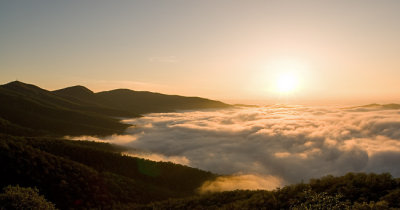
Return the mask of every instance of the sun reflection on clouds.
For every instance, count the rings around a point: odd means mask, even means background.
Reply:
[[[221,176],[214,180],[210,181],[206,181],[199,189],[200,193],[213,192],[226,191],[230,191],[239,189],[254,190],[271,190],[275,189],[283,184],[283,180],[281,178],[268,175],[265,175],[245,174],[242,175]]]

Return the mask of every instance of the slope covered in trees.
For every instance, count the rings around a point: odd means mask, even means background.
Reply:
[[[2,188],[11,185],[38,189],[41,194],[50,202],[55,204],[56,208],[64,209],[73,208],[109,208],[132,209],[311,209],[372,209],[372,207],[381,209],[400,208],[400,179],[395,179],[389,174],[378,174],[350,173],[340,177],[327,176],[319,179],[313,179],[307,184],[303,183],[284,187],[273,191],[260,190],[256,191],[239,190],[227,192],[202,194],[198,194],[197,190],[204,181],[215,179],[217,175],[196,169],[171,163],[157,162],[120,155],[126,148],[111,144],[38,137],[16,137],[5,135],[0,135],[0,159],[2,167],[0,173],[3,174],[0,184]]]
[[[42,209],[51,210],[56,209],[53,203],[47,201],[44,196],[40,195],[36,188],[25,188],[17,186],[8,186],[4,188],[4,192],[0,194],[0,205],[1,209]]]
[[[394,179],[391,175],[386,173],[382,174],[349,173],[339,177],[327,176],[320,179],[312,179],[309,184],[302,183],[288,186],[272,191],[266,191],[260,190],[256,191],[240,190],[205,195],[182,199],[173,199],[166,201],[152,203],[151,205],[143,206],[140,208],[147,209],[327,209],[396,209],[400,208],[400,179]]]
[[[75,103],[57,96],[48,91],[35,86],[26,84],[19,82],[14,82],[0,86],[0,116],[3,119],[15,125],[31,129],[38,133],[43,133],[59,135],[79,135],[83,134],[94,135],[103,135],[115,133],[120,133],[130,125],[120,123],[117,119],[112,118],[100,113],[100,110]]]
[[[71,207],[94,208],[110,208],[121,203],[128,205],[142,204],[157,200],[194,195],[198,187],[205,181],[214,178],[214,174],[196,169],[170,163],[155,162],[142,159],[124,156],[119,153],[124,149],[109,144],[89,142],[79,142],[57,139],[33,138],[15,137],[3,135],[0,138],[0,159],[2,179],[0,179],[0,188],[10,185],[37,188],[50,201],[56,204],[57,208],[66,209]]]
[[[229,105],[216,101],[194,97],[187,97],[166,95],[148,92],[138,92],[130,90],[117,90],[105,92],[95,93],[82,86],[76,86],[54,91],[48,91],[33,85],[16,81],[0,86],[0,128],[0,132],[15,135],[56,135],[60,136],[65,135],[109,135],[122,133],[129,125],[120,122],[116,117],[139,117],[142,113],[172,111],[180,109],[209,108],[216,108],[229,107]]]
[[[52,92],[56,95],[76,102],[84,104],[108,107],[115,110],[120,110],[121,112],[142,114],[146,113],[163,112],[170,112],[178,110],[209,108],[226,108],[231,106],[221,102],[198,97],[187,97],[175,95],[168,95],[144,91],[135,91],[127,89],[119,89],[94,93],[88,89],[82,86],[74,86],[58,90]]]

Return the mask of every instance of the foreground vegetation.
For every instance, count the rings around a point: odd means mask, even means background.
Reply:
[[[0,138],[0,159],[2,179],[0,181],[0,186],[5,187],[9,185],[36,188],[49,200],[55,203],[57,208],[66,209],[71,207],[94,208],[109,208],[120,203],[129,204],[143,204],[163,199],[181,197],[195,194],[198,187],[205,181],[216,177],[212,173],[171,163],[156,162],[120,155],[121,148],[109,144],[89,142],[79,142],[57,139],[15,137],[3,135]]]
[[[0,209],[42,209],[51,210],[56,209],[54,204],[46,200],[44,196],[40,195],[38,190],[35,187],[34,189],[30,188],[25,188],[18,186],[8,186],[4,188],[4,192],[0,194]]]
[[[204,195],[190,198],[180,199],[171,199],[167,201],[157,202],[147,206],[147,209],[328,209],[400,209],[400,180],[392,178],[390,174],[376,174],[354,173],[350,173],[339,177],[328,176],[318,179],[310,180],[310,184],[299,184],[287,186],[283,188],[272,191],[247,191],[241,190]]]
[[[120,155],[126,148],[111,144],[38,137],[17,137],[6,135],[0,135],[0,161],[2,178],[0,182],[0,187],[5,189],[2,198],[2,206],[9,206],[15,200],[15,196],[33,195],[39,199],[39,204],[50,205],[54,204],[56,208],[63,209],[75,208],[82,209],[88,208],[141,209],[312,209],[343,209],[347,208],[364,209],[379,209],[400,208],[400,180],[394,178],[389,174],[376,174],[350,173],[340,177],[327,176],[319,179],[314,179],[307,183],[292,185],[272,191],[253,191],[241,190],[217,193],[199,194],[197,190],[204,181],[215,179],[217,175],[197,169],[171,163],[157,162]],[[15,191],[14,196],[10,198],[10,191]]]

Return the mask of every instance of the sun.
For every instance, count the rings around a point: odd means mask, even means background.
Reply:
[[[288,72],[283,73],[279,74],[276,80],[276,91],[280,93],[286,93],[284,94],[295,92],[298,88],[298,82],[299,84],[298,78],[294,73]]]
[[[259,70],[254,72],[254,88],[263,91],[260,93],[265,94],[265,93],[279,97],[280,99],[284,99],[297,98],[305,94],[309,87],[310,75],[310,66],[307,61],[302,60],[293,58],[277,58],[269,60],[260,66]]]

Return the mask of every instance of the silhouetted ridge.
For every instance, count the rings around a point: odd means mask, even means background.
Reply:
[[[54,93],[67,95],[82,96],[90,96],[94,95],[94,92],[89,89],[85,87],[80,85],[75,85],[77,86],[73,86],[57,90],[53,91]]]
[[[90,105],[94,105],[98,106],[100,104],[97,104],[95,100],[95,96],[94,92],[87,88],[83,86],[77,85],[78,86],[74,86],[61,89],[53,91],[51,92],[58,96],[75,102],[81,104]]]
[[[170,112],[178,110],[198,109],[211,108],[227,108],[232,106],[221,102],[198,97],[187,97],[175,95],[169,95],[145,91],[135,91],[127,89],[115,89],[117,90],[106,91],[100,92],[96,94],[104,104],[106,104],[115,108],[138,113],[165,112]]]
[[[0,86],[12,91],[16,91],[22,93],[38,94],[42,93],[47,92],[47,91],[37,86],[31,84],[27,84],[19,81],[15,81],[11,82]]]
[[[169,112],[186,109],[215,108],[223,108],[231,106],[221,102],[197,97],[186,97],[174,95],[168,95],[143,91],[136,91],[125,89],[120,89],[98,93],[94,93],[86,87],[77,85],[54,91],[48,91],[34,85],[22,83],[23,82],[16,81],[0,86],[0,118],[4,119],[1,128],[8,133],[15,135],[15,130],[20,130],[19,126],[31,129],[40,133],[46,132],[59,135],[110,135],[116,133],[122,133],[129,125],[121,123],[116,117],[139,117],[141,113],[164,112]],[[25,135],[27,131],[20,134]]]
[[[371,104],[359,106],[351,107],[345,109],[354,109],[360,111],[368,111],[362,109],[380,109],[385,110],[396,109],[400,109],[400,104],[390,103],[392,104],[380,104],[375,103]]]
[[[40,133],[44,131],[54,134],[61,135],[109,135],[115,133],[121,133],[128,125],[120,123],[118,120],[110,117],[104,108],[80,103],[59,96],[49,91],[40,88],[36,86],[16,81],[0,86],[0,117],[6,121],[12,123],[13,126],[7,126],[6,130],[15,130],[15,125],[32,129]]]

